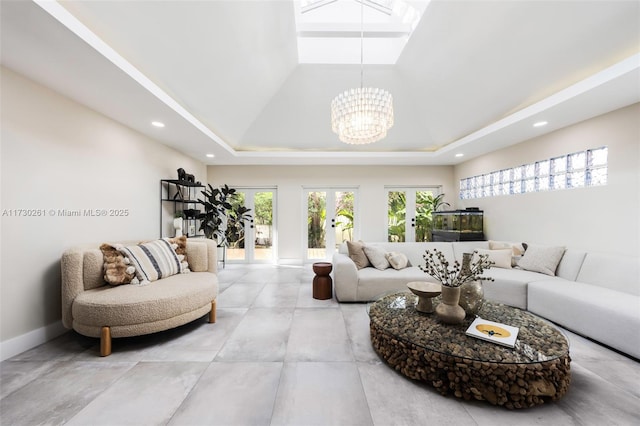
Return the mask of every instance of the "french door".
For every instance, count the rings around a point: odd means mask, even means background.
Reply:
[[[439,188],[433,187],[411,187],[407,188],[387,188],[388,222],[388,242],[420,242],[429,241],[432,222],[431,220],[432,204],[433,197],[438,195]]]
[[[305,228],[303,233],[304,237],[304,261],[329,260],[343,242],[352,240],[356,231],[356,224],[355,217],[357,188],[309,188],[304,190],[304,207],[306,214]]]
[[[274,228],[275,218],[275,189],[256,189],[242,188],[237,191],[238,195],[232,204],[234,207],[243,206],[250,210],[251,219],[242,221],[242,225],[233,214],[228,221],[227,226],[236,232],[227,232],[227,262],[274,263],[276,258],[275,247],[276,232]]]

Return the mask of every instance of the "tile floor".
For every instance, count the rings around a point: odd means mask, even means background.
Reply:
[[[171,331],[136,338],[114,339],[112,356],[101,358],[97,339],[90,339],[71,332],[1,363],[0,425],[68,424],[73,425],[379,425],[640,425],[640,363],[571,333],[572,383],[568,394],[560,402],[525,410],[511,411],[479,402],[466,402],[440,395],[429,387],[406,379],[384,365],[371,348],[368,332],[368,319],[365,304],[339,304],[334,300],[320,301],[312,298],[312,267],[252,266],[229,265],[219,273],[220,287],[218,323],[209,325],[205,318]]]

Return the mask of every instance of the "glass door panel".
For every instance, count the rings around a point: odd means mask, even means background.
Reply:
[[[433,195],[436,191],[436,188],[401,188],[401,189],[388,189],[387,211],[388,215],[388,231],[387,233],[389,242],[420,242],[431,241],[432,220],[431,215],[434,205],[434,200]]]
[[[225,234],[227,245],[227,261],[232,261],[245,260],[246,258],[245,239],[246,229],[246,224],[238,219],[235,213],[238,207],[245,206],[246,196],[245,192],[238,191],[235,198],[231,201],[232,209],[227,218]]]
[[[254,194],[254,228],[250,228],[255,234],[251,236],[253,243],[253,258],[258,261],[271,261],[275,259],[273,247],[274,234],[273,223],[273,191],[259,191]]]
[[[306,259],[325,259],[327,255],[326,208],[327,191],[307,191],[307,246]]]
[[[412,228],[414,224],[414,237],[416,242],[423,242],[432,241],[431,235],[432,225],[432,218],[431,214],[433,210],[433,193],[429,190],[417,190],[415,193],[415,220],[412,224]]]
[[[305,191],[307,216],[305,234],[305,260],[326,260],[330,259],[342,243],[353,239],[355,230],[355,202],[356,194],[355,189],[316,189]]]
[[[275,261],[274,241],[275,237],[274,220],[274,196],[275,190],[249,189],[239,189],[237,198],[231,203],[235,210],[239,205],[250,209],[251,220],[240,220],[235,213],[230,214],[227,225],[228,234],[227,239],[228,246],[227,251],[227,262],[271,262]]]
[[[353,240],[354,222],[355,211],[354,207],[355,195],[354,191],[337,191],[335,194],[335,210],[334,219],[335,231],[334,244],[336,251],[342,243]]]
[[[406,242],[406,214],[407,208],[406,191],[388,191],[388,242]]]

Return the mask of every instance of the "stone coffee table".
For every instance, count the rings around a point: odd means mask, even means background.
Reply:
[[[407,377],[429,383],[444,395],[451,395],[468,400],[485,400],[492,404],[513,408],[525,408],[560,399],[567,392],[570,381],[570,362],[568,342],[562,333],[549,323],[525,311],[497,303],[486,301],[478,315],[484,319],[514,326],[520,328],[515,347],[511,348],[468,336],[464,333],[474,318],[468,318],[460,325],[450,325],[439,322],[434,314],[425,314],[415,310],[416,296],[406,291],[385,296],[369,306],[371,340],[374,349],[389,365]]]

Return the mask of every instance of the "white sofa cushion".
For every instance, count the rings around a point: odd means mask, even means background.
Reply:
[[[335,295],[337,300],[343,302],[351,302],[358,301],[357,296],[358,270],[354,262],[349,258],[348,254],[342,253],[334,253],[332,261],[333,265],[334,287]]]
[[[567,249],[564,254],[556,270],[556,276],[575,282],[586,255],[586,252],[574,249]]]
[[[373,268],[365,268],[358,271],[357,300],[362,301],[373,301],[390,292],[408,290],[406,283],[414,281],[436,281],[432,278],[423,272],[417,267],[413,266],[398,270],[391,268],[384,270],[380,270]]]
[[[580,334],[587,336],[640,359],[640,297],[594,285],[566,280],[554,281],[540,281],[529,283],[528,290],[528,310]]]
[[[494,279],[494,281],[483,281],[484,294],[486,299],[493,300],[523,309],[527,309],[527,287],[530,282],[550,279],[548,276],[539,273],[517,269],[513,269],[491,268],[483,273],[483,275]],[[560,281],[563,279],[557,278],[551,278],[551,279]]]
[[[619,256],[597,253],[587,253],[577,278],[577,281],[589,284],[594,284],[603,287],[633,295],[640,296],[640,259],[628,256]]]

